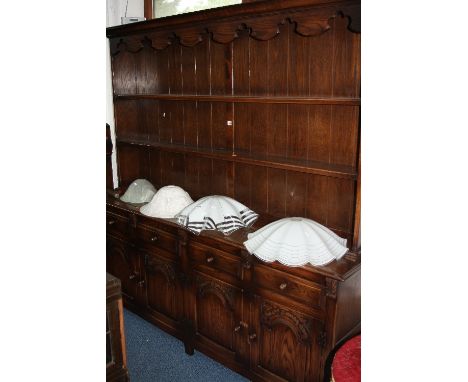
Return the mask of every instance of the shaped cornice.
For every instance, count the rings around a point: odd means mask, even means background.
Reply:
[[[161,50],[165,48],[171,44],[173,39],[174,35],[172,32],[168,31],[160,31],[158,32],[154,32],[148,33],[145,37],[149,39],[151,41],[151,45],[154,49]]]
[[[340,14],[344,17],[348,17],[348,29],[353,32],[356,33],[360,33],[361,31],[361,12],[360,5],[358,4],[351,4],[353,5],[344,6],[339,13]]]
[[[327,13],[313,15],[300,13],[293,16],[289,18],[290,22],[295,23],[296,25],[296,32],[301,35],[306,37],[315,36],[319,35],[327,31],[331,28],[329,21],[335,17],[336,15],[330,17]]]
[[[110,50],[112,57],[119,53],[125,50],[132,53],[136,53],[140,51],[143,47],[143,43],[144,37],[143,38],[132,36],[128,36],[124,38],[112,39],[110,41]]]
[[[192,27],[188,28],[179,29],[174,35],[179,38],[181,44],[185,46],[191,47],[203,41],[204,38],[206,38],[207,34],[205,30],[201,28]]]
[[[219,43],[227,44],[239,37],[239,31],[248,30],[248,35],[255,39],[263,41],[269,40],[277,36],[280,32],[280,26],[288,22],[294,24],[296,33],[307,37],[320,35],[331,29],[330,21],[339,16],[348,18],[348,29],[354,32],[360,32],[360,4],[354,4],[350,5],[317,7],[259,15],[255,15],[239,18],[222,18],[218,20],[210,20],[198,25],[177,25],[170,29],[159,28],[136,35],[132,34],[127,36],[111,38],[111,54],[115,55],[124,50],[135,53],[142,49],[144,40],[149,40],[152,48],[158,50],[165,49],[176,37],[183,46],[193,47],[208,37]]]

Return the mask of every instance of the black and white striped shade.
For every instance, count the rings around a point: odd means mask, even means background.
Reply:
[[[198,234],[204,230],[218,230],[227,236],[238,229],[251,226],[259,216],[247,207],[233,199],[225,196],[214,195],[205,197],[187,207],[176,216],[177,222],[188,229],[193,233]]]

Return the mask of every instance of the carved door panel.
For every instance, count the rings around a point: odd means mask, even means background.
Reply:
[[[150,311],[159,313],[172,320],[176,321],[181,318],[182,297],[182,293],[179,281],[178,281],[175,263],[153,253],[144,253],[144,262],[146,289],[146,306]]]
[[[242,297],[241,290],[229,284],[197,272],[194,272],[196,293],[195,312],[196,322],[195,326],[196,336],[204,342],[209,344],[213,344],[216,349],[220,351],[226,350],[226,353],[237,359],[236,354],[238,347],[241,317],[240,317]]]
[[[116,277],[120,279],[121,283],[123,297],[128,300],[134,302],[138,299],[138,283],[140,280],[140,265],[139,256],[130,243],[108,236],[107,235],[106,250],[106,271]]]
[[[251,370],[262,379],[270,381],[314,382],[321,381],[321,355],[324,336],[323,331],[324,326],[322,322],[309,316],[264,299],[255,295],[253,307],[251,311],[252,324],[249,335],[251,346]]]

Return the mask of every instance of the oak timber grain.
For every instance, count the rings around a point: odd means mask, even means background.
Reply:
[[[186,352],[201,351],[255,381],[298,381],[321,382],[325,360],[337,342],[360,324],[360,167],[359,163],[360,73],[360,34],[360,2],[352,0],[270,0],[176,16],[106,29],[111,47],[115,109],[119,195],[135,178],[147,178],[158,188],[171,184],[183,187],[195,200],[208,195],[219,194],[233,197],[261,214],[252,228],[239,230],[228,236],[215,232],[204,232],[196,236],[179,227],[174,220],[150,218],[139,213],[139,206],[126,204],[109,194],[107,203],[108,219],[117,218],[108,226],[107,267],[121,276],[126,306],[184,342]],[[286,267],[278,263],[264,263],[247,253],[243,244],[249,233],[273,221],[288,216],[304,216],[323,224],[348,241],[350,255],[322,267]]]

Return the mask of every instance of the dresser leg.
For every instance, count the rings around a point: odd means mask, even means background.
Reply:
[[[194,326],[191,320],[183,320],[181,323],[181,327],[183,334],[183,340],[186,354],[191,355],[195,354],[194,353],[194,343],[195,333]]]
[[[191,355],[195,354],[194,353],[194,350],[193,345],[186,342],[184,343],[185,349],[186,354]]]

